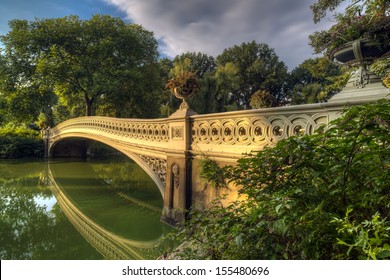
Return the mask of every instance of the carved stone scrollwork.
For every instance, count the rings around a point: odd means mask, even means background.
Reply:
[[[288,117],[283,115],[277,115],[267,118],[263,116],[250,118],[225,119],[209,120],[196,120],[192,126],[192,140],[193,144],[229,145],[257,145],[273,145],[278,141],[286,138],[290,136],[301,136],[307,134],[312,134],[320,126],[328,122],[326,115],[321,115],[315,114],[311,116],[304,114],[293,114]]]
[[[181,139],[179,140],[183,139],[184,135],[183,127],[181,126],[179,127],[172,127],[172,139]]]
[[[158,176],[165,187],[166,179],[166,175],[167,165],[166,160],[138,154],[137,156],[143,160]]]
[[[172,174],[172,181],[173,185],[175,188],[179,188],[179,167],[176,163],[172,164],[171,170]]]

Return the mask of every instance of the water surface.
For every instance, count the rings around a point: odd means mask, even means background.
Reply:
[[[120,157],[107,160],[58,160],[48,163],[43,161],[7,160],[0,161],[0,259],[7,259],[151,259],[155,258],[162,254],[168,245],[160,240],[171,228],[160,222],[162,205],[163,201],[160,192],[155,184],[141,168],[127,158]]]

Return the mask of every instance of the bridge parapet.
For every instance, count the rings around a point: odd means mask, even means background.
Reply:
[[[54,141],[62,134],[75,132],[79,133],[94,134],[104,137],[114,138],[124,142],[130,142],[133,144],[144,144],[148,141],[148,146],[155,146],[160,147],[165,145],[169,140],[169,131],[167,121],[166,119],[145,120],[137,119],[123,119],[93,116],[95,117],[81,117],[68,120],[61,123],[50,131],[50,137],[51,141]]]
[[[192,116],[192,121],[191,130],[192,135],[191,144],[191,151],[196,154],[205,154],[209,156],[228,159],[230,158],[234,159],[241,158],[243,154],[260,150],[267,146],[272,146],[281,140],[293,136],[300,136],[314,133],[320,126],[327,126],[330,121],[336,118],[341,112],[346,103],[334,104],[322,103],[320,104],[314,104],[284,107],[251,110],[231,112],[217,114],[201,115]]]

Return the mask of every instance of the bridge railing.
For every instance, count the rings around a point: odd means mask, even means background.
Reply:
[[[322,103],[296,106],[229,112],[217,114],[199,115],[192,116],[192,123],[191,128],[192,132],[191,149],[195,154],[200,154],[205,153],[210,156],[215,156],[229,158],[241,158],[243,153],[248,153],[262,149],[266,146],[272,146],[282,139],[295,135],[313,134],[320,126],[326,125],[341,113],[345,103],[336,104]]]
[[[187,134],[185,125],[175,123],[171,118],[159,119],[122,119],[96,116],[90,117],[81,117],[68,120],[50,130],[50,141],[56,141],[58,137],[68,134],[89,135],[95,135],[98,139],[106,138],[120,143],[150,148],[155,148],[161,151],[184,149],[190,150],[194,154],[204,154],[228,158],[240,158],[245,153],[260,150],[267,146],[272,146],[282,139],[295,135],[312,134],[319,126],[327,125],[332,120],[339,116],[345,106],[345,102],[339,103],[324,103],[240,111],[189,116],[189,138],[182,137]],[[179,147],[177,139],[182,139],[186,144]]]
[[[61,123],[50,131],[50,137],[51,141],[55,141],[58,136],[69,133],[83,133],[89,135],[97,135],[100,137],[106,137],[110,139],[115,139],[122,142],[130,143],[136,145],[142,145],[147,142],[149,146],[166,147],[169,140],[169,128],[166,119],[143,120],[141,119],[123,119],[95,116],[89,117],[81,117],[68,120]]]

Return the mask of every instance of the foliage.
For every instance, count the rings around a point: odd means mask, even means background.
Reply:
[[[201,178],[208,182],[213,188],[226,188],[226,179],[224,174],[224,170],[214,161],[207,157],[204,157],[200,162]]]
[[[347,42],[353,41],[357,39],[366,39],[377,44],[380,47],[388,47],[390,39],[390,21],[389,10],[390,4],[388,0],[359,0],[350,5],[346,10],[344,14],[335,14],[336,24],[326,31],[318,31],[309,36],[310,44],[314,49],[316,53],[321,53],[326,50],[328,53]],[[314,20],[317,22],[326,15],[326,10],[333,10],[343,1],[337,0],[330,1],[328,0],[319,0],[318,3],[311,6],[314,14]],[[366,14],[361,15],[362,11]]]
[[[53,126],[53,121],[52,123],[53,118],[48,118],[48,116],[42,112],[41,112],[38,117],[36,122],[37,126],[41,129],[46,129]]]
[[[227,88],[230,104],[236,103],[241,108],[246,109],[250,109],[250,98],[257,90],[265,90],[275,97],[276,105],[281,105],[285,100],[285,95],[284,88],[287,75],[287,69],[284,63],[280,61],[274,50],[265,44],[258,44],[254,41],[248,43],[244,43],[239,46],[234,46],[224,50],[222,54],[217,57],[217,63],[218,67],[223,67],[232,62],[237,72],[237,76],[232,85]]]
[[[5,46],[6,71],[7,75],[2,87],[4,91],[17,97],[24,96],[28,93],[35,96],[40,92],[45,92],[69,99],[75,104],[74,100],[83,100],[78,105],[84,105],[86,115],[94,114],[97,109],[105,114],[124,117],[138,117],[149,114],[154,111],[149,107],[144,109],[140,104],[149,104],[158,107],[152,100],[159,86],[157,57],[158,59],[157,42],[152,33],[135,24],[126,24],[120,19],[105,15],[96,15],[88,20],[80,20],[77,16],[49,19],[37,19],[31,22],[23,20],[16,20],[10,21],[10,32],[0,38]],[[33,97],[27,99],[28,104],[32,103]]]
[[[274,106],[274,105],[276,102],[275,98],[267,91],[265,90],[259,90],[253,94],[250,100],[250,104],[251,108],[266,108]]]
[[[159,60],[159,69],[160,71],[159,78],[161,82],[160,97],[160,116],[163,117],[167,117],[178,108],[180,103],[178,99],[174,98],[170,90],[166,88],[166,84],[167,82],[170,78],[170,72],[173,67],[173,62],[168,58],[163,58]]]
[[[291,71],[289,78],[290,87],[288,94],[290,100],[290,104],[294,104],[312,103],[323,102],[327,100],[342,89],[350,76],[345,69],[337,66],[332,63],[325,57],[320,58],[308,59]]]
[[[382,78],[384,85],[388,88],[390,88],[390,71],[389,74],[388,72],[384,78],[383,76],[383,80]]]
[[[388,88],[390,88],[390,58],[388,58],[384,59],[378,60],[371,65],[370,70],[380,77],[382,77],[382,81],[384,85]]]
[[[216,85],[215,72],[217,68],[215,58],[202,53],[188,53],[190,52],[175,57],[174,64],[180,65],[189,71],[195,73],[198,78],[199,84],[199,90],[195,96],[191,97],[188,101],[191,108],[195,111],[200,114],[219,112],[221,112],[221,107],[223,107],[217,97]]]
[[[13,158],[36,157],[43,157],[44,147],[43,142],[39,135],[39,132],[22,126],[17,126],[13,124],[9,124],[5,126],[0,128],[0,158]]]
[[[177,74],[167,82],[166,86],[170,91],[176,95],[177,94],[186,98],[190,96],[194,93],[197,93],[199,89],[199,84],[197,76],[193,73],[188,71],[182,71]]]
[[[341,118],[332,122],[326,130],[317,134],[291,138],[278,142],[274,148],[267,148],[262,151],[239,160],[237,165],[225,168],[224,176],[233,184],[241,186],[240,193],[244,199],[236,201],[224,208],[217,199],[209,209],[193,209],[190,214],[190,219],[178,236],[184,243],[179,254],[182,258],[193,257],[204,259],[349,259],[388,258],[390,222],[385,218],[390,216],[390,100],[383,100],[377,103],[349,108]]]
[[[235,100],[231,100],[231,94],[239,90],[240,84],[240,76],[238,75],[239,71],[238,67],[232,62],[228,62],[223,65],[219,65],[215,75],[217,94],[216,98],[219,100],[219,111],[223,112],[224,111],[231,111],[238,110],[238,106]]]
[[[0,108],[2,116],[4,122],[14,121],[19,122],[34,122],[39,114],[42,113],[49,115],[51,111],[52,106],[55,105],[56,99],[54,93],[43,86],[31,82],[36,76],[32,67],[28,66],[27,58],[12,53],[0,52]]]
[[[217,67],[215,60],[212,56],[208,56],[207,54],[199,53],[201,52],[195,53],[188,52],[175,57],[173,63],[178,66],[176,69],[172,69],[172,76],[178,75],[177,70],[186,70],[194,73],[197,77],[202,78],[206,75],[215,72]]]
[[[349,248],[347,252],[343,254],[343,257],[347,258],[351,255],[358,254],[363,254],[369,259],[390,259],[390,227],[386,218],[380,218],[380,214],[378,212],[374,214],[370,220],[365,220],[359,224],[354,220],[349,217],[349,213],[353,211],[352,209],[348,209],[346,215],[343,219],[335,218],[331,221],[338,224],[338,232],[342,237],[338,238],[338,244],[347,246]]]

